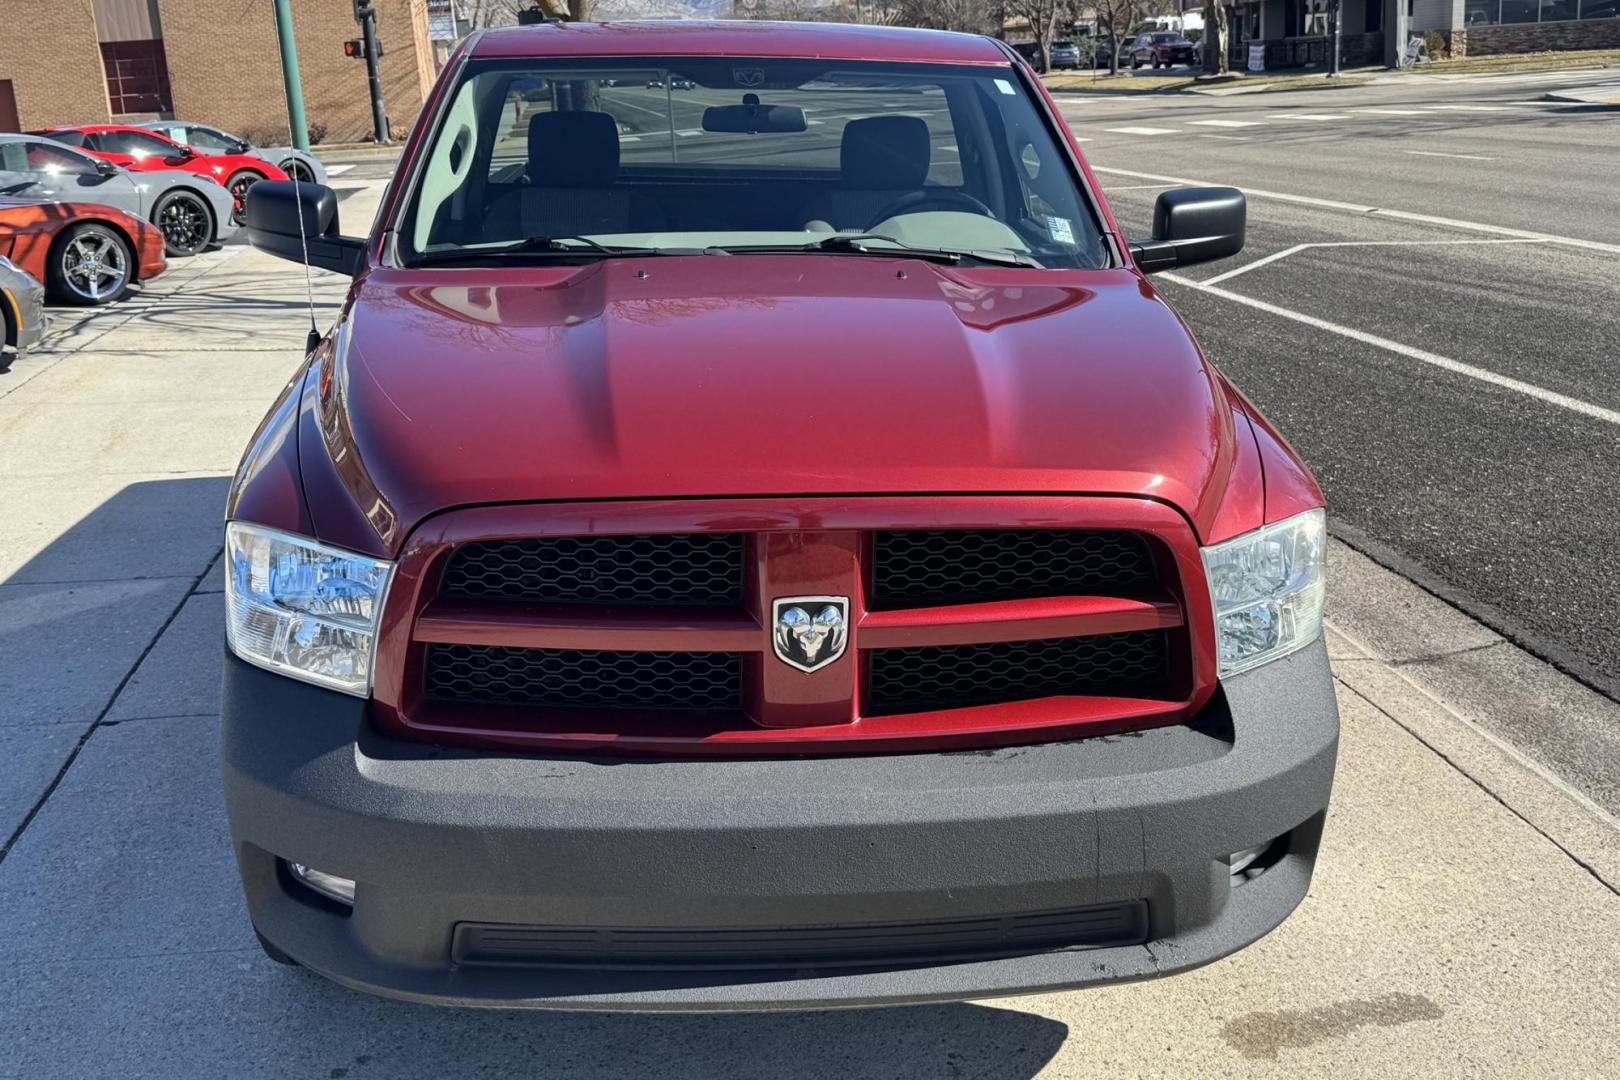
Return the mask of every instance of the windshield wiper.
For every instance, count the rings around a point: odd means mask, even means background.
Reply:
[[[412,266],[437,265],[515,255],[527,256],[544,255],[575,256],[586,255],[610,256],[615,257],[659,254],[657,248],[611,247],[582,236],[553,237],[537,236],[511,242],[506,244],[456,248],[447,250],[422,252],[411,262]]]
[[[793,251],[816,252],[845,252],[876,255],[895,255],[954,265],[968,260],[991,264],[1045,269],[1044,264],[1032,256],[1013,251],[916,246],[886,235],[869,233],[838,233],[808,244],[785,246],[731,246],[732,251],[789,252]],[[883,243],[894,247],[873,246]]]

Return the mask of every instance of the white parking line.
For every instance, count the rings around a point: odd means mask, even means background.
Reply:
[[[1447,104],[1430,106],[1429,108],[1437,110],[1485,112],[1518,111],[1507,105]]]
[[[1310,121],[1335,121],[1353,119],[1349,114],[1303,113],[1288,113],[1286,114],[1272,114],[1267,117],[1268,120],[1277,121],[1305,120]]]
[[[1620,425],[1620,412],[1408,345],[1196,281],[1171,273],[1160,273],[1158,278],[1204,292],[1210,295],[1372,346],[1469,378],[1505,389],[1604,422]]]
[[[1217,284],[1310,248],[1364,247],[1372,246],[1385,247],[1479,245],[1484,244],[1530,244],[1551,242],[1546,240],[1512,239],[1417,241],[1363,241],[1302,243],[1274,253],[1202,281],[1202,285],[1208,286]]]
[[[1496,160],[1494,157],[1419,150],[1403,149],[1403,153],[1414,155],[1481,161],[1491,161]]]
[[[1426,115],[1430,112],[1427,108],[1421,109],[1366,108],[1352,109],[1351,111],[1356,114],[1384,115],[1399,116],[1415,116]]]
[[[340,165],[331,165],[326,167],[327,176],[333,176],[340,175],[354,168],[353,164],[342,164]]]
[[[1132,135],[1151,136],[1178,133],[1178,129],[1147,127],[1118,127],[1102,129],[1107,132]]]
[[[1262,121],[1252,121],[1217,119],[1209,119],[1207,120],[1192,120],[1187,122],[1191,125],[1236,128],[1262,126]]]
[[[1387,218],[1431,224],[1494,235],[1543,240],[1571,247],[1620,254],[1620,244],[1603,242],[1399,210],[1244,187],[1243,192],[1250,197],[1272,198],[1282,201]],[[1094,172],[1169,183],[1180,186],[1219,186],[1219,181],[1199,180],[1093,165]]]

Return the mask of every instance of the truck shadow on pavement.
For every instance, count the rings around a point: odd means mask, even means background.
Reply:
[[[19,1075],[376,1078],[650,1076],[711,1080],[722,1077],[972,1077],[1029,1080],[1057,1054],[1069,1034],[1064,1023],[1013,1009],[961,1004],[796,1013],[648,1015],[441,1009],[374,998],[264,958],[253,938],[232,855],[217,766],[223,619],[222,574],[217,564],[226,478],[202,476],[108,485],[98,505],[44,543],[24,525],[12,539],[37,551],[0,581],[0,803],[0,986],[0,1045]]]

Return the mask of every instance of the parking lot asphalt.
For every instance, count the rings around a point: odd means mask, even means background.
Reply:
[[[220,518],[227,476],[265,407],[297,365],[307,324],[302,273],[292,266],[236,246],[180,265],[128,305],[60,318],[47,345],[0,380],[0,500],[0,694],[0,1077],[808,1077],[979,1077],[1432,1075],[1613,1076],[1614,1017],[1620,1009],[1620,793],[1612,788],[1616,707],[1423,589],[1340,543],[1332,551],[1329,636],[1344,722],[1338,781],[1312,895],[1276,933],[1233,957],[1171,981],[986,1003],[790,1015],[662,1017],[447,1011],[376,1000],[264,959],[242,909],[220,798],[215,757],[221,641]],[[1495,432],[1529,424],[1560,431],[1574,423],[1556,405],[1383,350],[1302,357],[1296,322],[1250,308],[1234,320],[1217,294],[1165,285],[1207,348],[1276,416],[1337,491],[1367,485],[1367,502],[1401,501],[1401,454],[1413,476],[1439,466],[1399,441],[1369,481],[1349,467],[1357,441],[1391,437],[1359,426],[1340,436],[1334,414],[1399,415],[1425,393],[1439,399],[1420,417],[1461,454],[1486,438],[1439,424],[1451,412]],[[1402,266],[1379,249],[1310,249],[1231,279],[1231,291],[1301,306],[1386,287]],[[368,163],[337,177],[349,232],[369,222],[386,168]],[[1460,298],[1490,278],[1450,251],[1405,272],[1415,287],[1444,279]],[[1309,224],[1314,238],[1343,235],[1336,226],[1263,213],[1256,198],[1254,261]],[[1559,393],[1598,398],[1602,358],[1571,352]],[[1358,276],[1302,293],[1282,293],[1299,256]],[[347,283],[317,273],[317,322],[330,324]],[[1507,349],[1466,359],[1485,373],[1530,378]],[[1151,188],[1114,197],[1127,223],[1151,208]],[[1525,245],[1582,273],[1584,250]],[[1530,740],[1538,715],[1560,738]],[[1323,319],[1350,320],[1355,312],[1323,307]],[[1185,277],[1208,280],[1241,262]]]
[[[1609,491],[1620,466],[1620,383],[1614,376],[1614,343],[1620,336],[1620,203],[1608,178],[1620,167],[1620,111],[1542,101],[1546,76],[1266,94],[1140,102],[1065,96],[1062,103],[1127,233],[1146,234],[1157,194],[1180,181],[1235,185],[1249,192],[1250,240],[1239,260],[1159,278],[1164,297],[1188,319],[1204,348],[1286,432],[1323,480],[1338,534],[1613,698],[1620,695],[1620,629],[1611,615],[1620,593],[1620,514]]]

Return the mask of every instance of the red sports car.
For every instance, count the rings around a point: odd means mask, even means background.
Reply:
[[[0,197],[0,253],[45,284],[49,298],[60,303],[102,305],[122,298],[133,284],[151,279],[166,270],[164,237],[156,226],[117,209],[90,203],[25,200]]]
[[[288,176],[274,164],[253,155],[225,153],[202,153],[148,129],[126,125],[81,125],[48,129],[44,133],[54,140],[78,147],[94,155],[134,171],[181,170],[209,176],[228,188],[233,198],[233,219],[241,225],[245,191],[261,179],[285,180]]]

